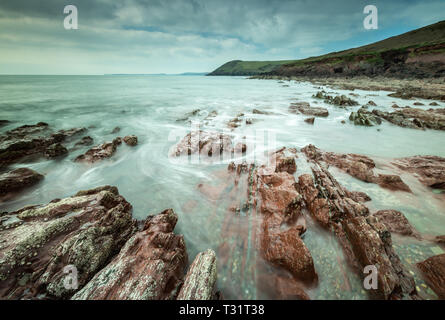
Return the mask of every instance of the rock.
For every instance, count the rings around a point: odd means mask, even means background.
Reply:
[[[372,101],[368,101],[367,105],[372,106],[377,106],[376,103],[371,100]]]
[[[92,145],[94,140],[93,139],[93,138],[89,136],[86,136],[84,137],[74,145],[77,146],[88,146]]]
[[[346,121],[345,120],[341,120],[342,125],[343,124],[346,124]]]
[[[373,214],[374,217],[377,217],[379,222],[383,223],[390,232],[395,233],[406,236],[413,236],[417,238],[421,238],[419,234],[411,225],[406,217],[401,212],[394,210],[380,210]]]
[[[440,105],[436,102],[432,102],[428,105],[431,106],[438,106]]]
[[[382,299],[418,298],[413,277],[406,270],[392,246],[391,234],[386,228],[384,224],[378,222],[376,217],[370,216],[367,207],[351,198],[351,192],[342,187],[320,162],[325,158],[312,145],[302,149],[309,161],[313,164],[312,171],[314,178],[308,174],[300,176],[297,188],[302,196],[306,207],[321,225],[332,231],[336,236],[343,250],[346,260],[357,273],[363,277],[364,266],[371,265],[378,266],[378,289],[369,291],[371,296]],[[362,163],[366,167],[373,163],[366,163]]]
[[[338,154],[331,152],[324,152],[312,145],[308,145],[301,150],[310,160],[323,161],[340,169],[352,176],[362,181],[377,184],[383,188],[396,191],[400,191],[411,192],[410,188],[405,184],[399,176],[382,174],[376,175],[373,170],[375,167],[374,161],[366,156],[353,154]]]
[[[439,299],[445,299],[445,254],[435,256],[431,257],[422,262],[418,263],[417,262],[417,266],[421,271],[427,283],[439,297]]]
[[[273,153],[272,154],[270,158],[271,160],[271,164],[276,166],[275,167],[275,172],[286,172],[290,174],[292,174],[296,172],[297,166],[296,168],[295,156],[293,155],[289,155],[289,153],[284,148]]]
[[[445,130],[445,114],[442,113],[441,109],[432,109],[426,110],[415,108],[408,107],[399,109],[393,112],[386,112],[378,110],[373,110],[372,113],[377,116],[384,119],[393,124],[402,127],[425,130],[423,129]]]
[[[318,107],[311,107],[309,103],[305,102],[300,102],[296,103],[292,103],[289,108],[289,112],[293,113],[297,113],[297,111],[305,115],[316,116],[323,117],[327,117],[329,114],[328,110],[324,108]]]
[[[271,114],[270,112],[262,111],[257,109],[253,109],[252,112],[254,114],[266,115],[270,115]]]
[[[420,102],[414,102],[413,105],[418,106],[424,106],[424,104]]]
[[[343,107],[348,106],[354,106],[358,105],[358,102],[344,95],[339,95],[334,97],[326,94],[327,93],[323,91],[319,91],[312,97],[319,99],[323,99],[325,103]]]
[[[201,111],[200,109],[196,109],[192,111],[185,114],[184,117],[176,120],[178,122],[183,122],[188,120],[192,117],[198,116]]]
[[[234,150],[235,154],[242,154],[246,153],[247,149],[247,145],[244,143],[239,142],[239,143],[236,144]]]
[[[133,135],[128,135],[130,136],[125,136],[123,139],[123,140],[127,145],[132,146],[136,146],[138,144],[138,140],[137,136]]]
[[[402,171],[408,172],[412,174],[419,179],[420,182],[429,187],[436,189],[445,189],[445,158],[440,157],[436,156],[415,156],[411,157],[396,159],[390,162]]]
[[[68,150],[63,145],[59,143],[56,143],[51,145],[45,150],[44,154],[46,158],[51,159],[59,157],[65,156],[68,154]]]
[[[67,130],[60,130],[54,133],[46,123],[40,122],[34,125],[25,125],[6,132],[5,134],[0,136],[0,167],[4,167],[10,164],[20,161],[31,156],[43,156],[46,150],[52,145],[66,141],[67,141],[72,137],[85,131],[85,128],[75,128]]]
[[[115,127],[111,132],[111,134],[115,134],[121,131],[121,128],[119,127]]]
[[[78,288],[80,289],[101,269],[107,264],[136,230],[136,224],[131,215],[131,206],[123,197],[119,195],[115,187],[107,186],[85,191],[73,197],[53,201],[47,205],[26,207],[15,212],[9,213],[1,218],[0,235],[4,240],[0,249],[0,298],[5,299],[59,298],[69,298],[77,289],[64,286],[65,277],[64,268],[69,265],[76,266],[78,273]]]
[[[356,112],[351,112],[349,119],[349,120],[354,122],[355,125],[370,126],[376,125],[380,125],[382,121],[381,120],[380,118],[374,115],[362,107]]]
[[[44,176],[33,170],[26,168],[19,168],[6,173],[0,174],[0,196],[2,197],[8,194],[17,192],[34,185],[41,181],[44,177]]]
[[[435,237],[435,241],[440,244],[445,245],[445,235],[440,235],[442,236],[437,236]]]
[[[211,300],[214,295],[214,291],[217,277],[216,256],[215,251],[209,249],[198,254],[190,267],[185,278],[183,286],[181,288],[177,298],[179,300]]]
[[[309,118],[306,118],[304,121],[309,124],[314,124],[315,118],[313,117]]]
[[[0,120],[0,127],[2,127],[8,125],[10,122],[11,121],[5,120]]]
[[[399,108],[400,108],[397,104],[393,104],[391,107],[396,109]]]
[[[75,300],[147,300],[174,299],[178,293],[179,288],[182,282],[183,272],[187,264],[187,254],[183,237],[173,233],[177,220],[177,216],[171,208],[157,215],[148,217],[142,230],[133,235],[127,242],[116,257],[104,268],[93,277],[84,288],[71,298]]]
[[[121,138],[117,138],[110,142],[106,142],[100,145],[94,147],[90,149],[84,154],[78,156],[75,160],[76,162],[80,162],[93,163],[104,159],[109,158],[116,152],[117,146],[121,144]]]
[[[230,120],[227,124],[229,128],[236,128],[240,126],[242,122],[242,121],[243,120],[238,117],[235,118]]]
[[[190,155],[195,154],[206,154],[210,157],[214,155],[219,155],[225,152],[232,152],[233,149],[232,144],[232,139],[227,135],[221,133],[215,132],[208,132],[200,130],[198,131],[193,131],[189,133],[177,144],[172,148],[170,152],[170,156]]]

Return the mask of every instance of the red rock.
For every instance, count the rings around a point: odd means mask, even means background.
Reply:
[[[144,228],[129,239],[118,255],[103,269],[93,277],[84,288],[71,298],[75,300],[147,300],[170,299],[175,298],[182,282],[183,272],[187,264],[187,255],[183,237],[172,233],[177,221],[177,217],[173,210],[168,209],[158,215],[147,218]]]
[[[425,279],[428,284],[434,291],[438,295],[439,299],[445,299],[445,254],[435,256],[431,257],[422,262],[418,263],[417,266],[421,271]]]
[[[396,159],[390,162],[400,169],[407,172],[414,174],[418,178],[420,182],[429,187],[440,189],[445,189],[445,158],[440,157],[436,156],[416,156],[404,158]]]
[[[406,217],[401,212],[394,210],[381,210],[373,214],[373,216],[378,218],[378,221],[384,224],[390,232],[397,233],[405,236],[409,236],[420,237],[418,233],[411,225]]]
[[[391,175],[379,174],[377,178],[375,180],[379,186],[383,188],[395,191],[399,191],[412,192],[410,188],[405,184],[399,176],[395,175]]]

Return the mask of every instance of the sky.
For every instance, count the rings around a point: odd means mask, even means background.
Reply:
[[[412,30],[445,19],[445,0],[385,0],[381,1],[343,0],[122,0],[0,0],[0,74],[132,74],[199,72],[208,72],[231,60],[283,60],[304,58],[364,45]],[[376,5],[378,12],[378,30],[366,30],[362,22],[366,16],[363,12],[365,5]],[[64,9],[65,5],[75,5],[78,11],[78,30],[68,30],[64,29]]]

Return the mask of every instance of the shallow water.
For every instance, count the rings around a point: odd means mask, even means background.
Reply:
[[[255,285],[255,269],[259,261],[251,238],[255,217],[241,215],[227,221],[227,208],[232,201],[243,203],[243,195],[231,196],[234,192],[225,175],[228,159],[222,163],[199,162],[195,163],[183,158],[172,160],[168,157],[169,149],[191,129],[188,121],[175,121],[194,109],[200,109],[194,120],[203,120],[212,111],[218,111],[217,117],[201,121],[202,127],[214,130],[227,130],[227,122],[241,112],[254,120],[253,125],[240,127],[231,132],[238,139],[244,136],[251,142],[264,134],[265,144],[248,151],[245,157],[258,163],[264,159],[264,153],[282,146],[301,147],[311,143],[327,151],[365,154],[383,163],[385,159],[422,154],[445,156],[444,132],[430,130],[424,131],[396,127],[385,122],[381,126],[371,127],[355,126],[348,121],[349,113],[360,107],[340,108],[329,105],[311,96],[321,89],[311,83],[305,83],[252,80],[238,77],[162,76],[0,76],[0,118],[14,122],[0,130],[5,131],[20,125],[44,121],[56,129],[87,127],[96,144],[111,140],[117,135],[136,134],[140,143],[134,149],[123,144],[112,158],[92,165],[75,163],[71,160],[89,147],[73,150],[67,158],[60,160],[41,160],[25,165],[45,175],[44,181],[13,200],[0,204],[0,210],[7,211],[72,195],[79,190],[107,184],[118,186],[120,193],[134,206],[134,216],[139,219],[171,207],[180,215],[176,232],[184,234],[191,261],[197,252],[209,248],[217,250],[227,243],[230,256],[218,257],[226,262],[219,265],[219,286],[226,298],[260,298],[268,295]],[[371,210],[394,209],[402,211],[413,225],[422,233],[433,235],[445,234],[445,222],[444,195],[431,192],[414,179],[402,177],[413,190],[413,194],[387,191],[376,185],[364,183],[332,168],[337,179],[349,189],[367,192],[373,200],[367,204]],[[303,239],[313,255],[320,281],[319,286],[308,291],[312,299],[364,299],[366,295],[357,276],[342,268],[343,255],[332,235],[312,225]],[[394,237],[395,246],[404,261],[412,266],[421,259],[434,255],[441,249],[433,244]],[[316,118],[314,126],[304,123],[305,116],[288,113],[290,102],[303,101],[328,108],[330,114],[328,118]],[[380,110],[392,110],[391,105],[396,102],[399,106],[413,105],[411,101],[388,97],[388,92],[355,91],[358,97],[351,97],[363,105],[372,99]],[[214,185],[214,194],[204,196],[197,184]],[[324,88],[327,92],[347,95],[352,91]],[[253,108],[274,113],[270,115],[251,114]],[[110,134],[117,125],[122,129],[118,134]],[[419,99],[426,107],[431,102]],[[299,163],[298,177],[304,165]]]

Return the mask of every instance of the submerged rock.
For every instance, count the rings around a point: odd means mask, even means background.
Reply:
[[[92,278],[90,282],[71,298],[77,300],[147,300],[174,299],[178,293],[179,288],[182,282],[183,272],[187,264],[187,255],[184,240],[181,235],[176,235],[173,231],[177,222],[177,216],[171,208],[157,215],[148,217],[142,230],[133,235],[127,242],[116,257],[104,268]]]
[[[138,144],[138,140],[137,136],[133,135],[128,135],[130,136],[125,136],[123,139],[123,140],[127,145],[132,146],[136,146]]]
[[[313,117],[309,118],[306,118],[304,121],[309,124],[314,124],[315,118]]]
[[[44,154],[46,158],[51,159],[59,157],[65,156],[68,154],[68,150],[63,145],[59,143],[56,143],[51,145],[45,150]]]
[[[136,229],[136,224],[131,215],[131,205],[120,195],[115,187],[106,186],[82,192],[72,197],[54,201],[46,205],[40,206],[31,206],[2,216],[0,228],[0,235],[4,240],[0,249],[0,297],[4,299],[53,298],[64,298],[69,297],[76,292],[77,288],[63,285],[66,274],[64,270],[65,266],[73,266],[77,269],[78,289],[82,288],[120,249]]]
[[[120,138],[116,138],[111,142],[106,142],[100,145],[94,147],[90,149],[84,154],[78,156],[74,161],[79,162],[93,163],[104,159],[109,158],[116,152],[117,148],[122,142]]]
[[[299,112],[305,115],[317,116],[322,117],[327,117],[329,114],[328,110],[324,108],[318,107],[311,107],[309,103],[305,102],[299,102],[297,103],[292,103],[289,108],[289,112],[295,113]]]
[[[84,136],[86,137],[82,137],[82,139],[81,139],[77,142],[76,142],[75,146],[88,146],[92,145],[94,140],[93,139],[93,138],[89,136]]]
[[[421,238],[419,234],[409,222],[407,218],[401,212],[394,210],[381,210],[373,214],[373,216],[378,218],[378,221],[383,223],[387,228],[390,232],[395,233],[406,236],[413,236],[417,238]]]
[[[431,257],[422,262],[417,263],[417,267],[422,271],[423,276],[428,284],[438,296],[440,300],[441,299],[445,299],[445,254],[435,256]]]
[[[375,164],[373,160],[363,155],[349,154],[339,154],[331,152],[324,152],[312,145],[308,145],[301,150],[310,160],[323,161],[340,169],[352,176],[362,181],[377,184],[383,188],[396,191],[400,191],[411,192],[411,190],[402,180],[399,176],[395,175],[380,174],[376,175],[374,172]]]
[[[177,297],[178,300],[209,300],[213,298],[217,278],[216,255],[214,251],[209,249],[198,254],[190,267],[184,280],[184,283]]]
[[[28,168],[19,168],[6,173],[0,174],[0,199],[5,196],[8,196],[8,194],[13,194],[36,184],[42,180],[44,176],[35,171]]]

